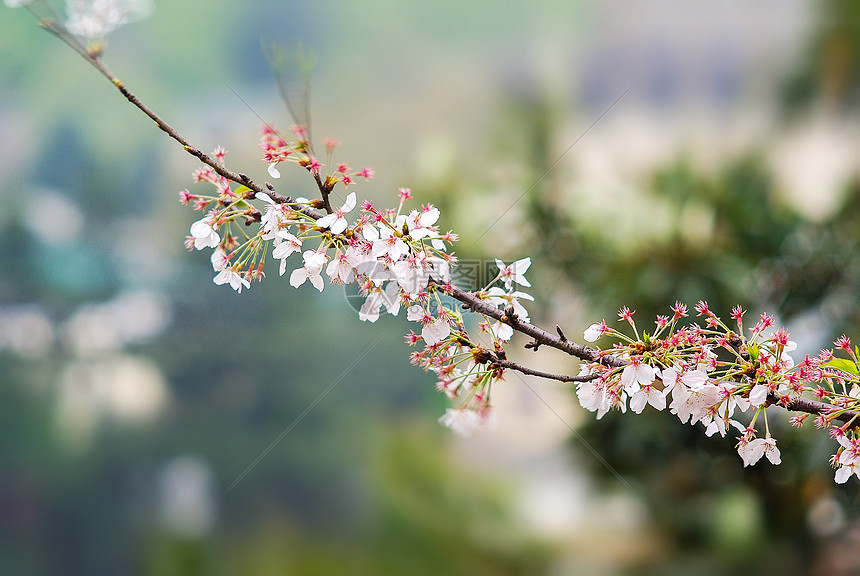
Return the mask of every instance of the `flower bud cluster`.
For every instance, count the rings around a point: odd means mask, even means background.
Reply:
[[[632,337],[607,325],[605,321],[592,324],[584,332],[585,341],[594,342],[605,336],[617,340],[612,348],[599,352],[595,360],[583,364],[577,391],[581,405],[601,417],[611,410],[642,412],[649,405],[658,412],[667,409],[683,423],[702,424],[706,435],[724,435],[733,428],[740,434],[736,446],[745,466],[754,464],[764,456],[773,464],[780,464],[781,455],[769,428],[767,406],[776,404],[791,410],[814,397],[819,404],[811,405],[818,409],[817,426],[831,428],[831,433],[841,445],[832,462],[837,467],[836,480],[843,483],[852,474],[860,475],[860,440],[854,431],[856,410],[860,407],[860,366],[857,362],[857,353],[844,336],[835,344],[849,353],[851,360],[833,359],[832,351],[823,351],[819,357],[796,364],[789,354],[797,347],[784,329],[774,329],[774,318],[763,313],[755,325],[745,331],[743,323],[744,310],[737,306],[732,312],[733,324],[731,328],[710,310],[706,302],[699,301],[695,309],[702,322],[681,326],[679,321],[688,315],[686,306],[678,302],[672,308],[672,316],[657,316],[654,333],[640,333],[633,318],[634,312],[625,307],[617,315],[633,329]],[[764,423],[764,436],[759,438],[756,424],[760,416]],[[792,423],[800,425],[808,414],[792,418]],[[742,423],[741,414],[749,415]]]

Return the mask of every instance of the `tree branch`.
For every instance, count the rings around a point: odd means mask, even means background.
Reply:
[[[446,293],[462,303],[465,308],[482,314],[508,324],[517,331],[532,337],[537,343],[555,348],[575,357],[592,362],[598,362],[611,367],[620,367],[626,365],[624,361],[615,357],[609,356],[607,352],[576,343],[563,337],[549,332],[528,322],[522,320],[514,315],[509,316],[502,310],[496,306],[480,298],[473,293],[465,291],[455,286],[446,287]],[[442,286],[437,285],[441,290]]]
[[[595,379],[598,375],[573,376],[561,374],[555,374],[536,370],[523,366],[511,361],[498,359],[491,361],[489,365],[514,370],[524,374],[548,379],[557,380],[563,382],[586,382]]]

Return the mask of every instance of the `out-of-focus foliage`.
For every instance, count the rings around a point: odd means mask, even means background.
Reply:
[[[828,0],[826,7],[818,12],[818,30],[801,65],[785,83],[783,90],[783,99],[786,111],[793,114],[822,104],[839,106],[845,112],[855,111],[860,99],[860,37],[857,32],[857,24],[860,20],[860,5],[850,0]]]

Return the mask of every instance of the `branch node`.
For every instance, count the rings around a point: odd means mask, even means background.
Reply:
[[[567,339],[559,325],[556,325],[556,330],[559,335],[559,336],[563,342],[565,342],[569,339]]]

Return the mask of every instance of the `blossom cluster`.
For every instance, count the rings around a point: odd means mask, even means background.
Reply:
[[[62,28],[58,28],[58,23],[52,21],[51,26],[55,31],[66,31],[75,36],[83,38],[92,43],[99,41],[118,28],[130,22],[148,17],[154,8],[151,0],[66,0],[65,4],[66,18],[62,24]],[[9,7],[23,7],[31,5],[35,0],[4,0],[5,5]]]
[[[207,165],[192,174],[196,183],[205,182],[215,187],[210,194],[193,193],[186,189],[179,193],[181,202],[206,214],[191,225],[185,245],[190,249],[212,249],[213,282],[229,285],[239,293],[264,276],[264,266],[267,256],[279,261],[279,275],[289,274],[289,283],[296,288],[307,282],[321,292],[327,283],[341,285],[356,283],[364,299],[358,315],[362,321],[376,322],[383,311],[395,316],[404,308],[407,319],[421,326],[405,337],[410,346],[423,342],[423,349],[412,354],[412,362],[438,375],[438,389],[462,402],[458,408],[449,410],[439,421],[464,435],[492,422],[489,395],[492,383],[503,377],[504,346],[515,333],[511,325],[485,317],[471,330],[479,335],[472,338],[459,310],[445,296],[451,289],[450,270],[458,260],[449,247],[459,238],[452,232],[442,233],[437,225],[441,212],[431,204],[407,211],[403,207],[412,197],[410,189],[400,188],[398,208],[379,209],[369,201],[358,202],[355,192],[349,191],[340,206],[332,206],[329,212],[317,212],[326,202],[301,198],[288,201],[241,186],[235,189],[229,180]],[[315,178],[325,198],[332,198],[359,178],[368,179],[374,175],[369,167],[356,171],[341,163],[332,171],[315,158],[304,127],[295,127],[291,137],[265,126],[261,138],[262,158],[272,178],[281,178],[277,165],[285,161],[301,166]],[[528,312],[520,301],[533,300],[532,296],[515,288],[531,286],[524,276],[531,262],[527,257],[508,265],[497,259],[498,274],[476,297],[527,322]],[[226,151],[220,147],[211,154],[223,166]],[[328,139],[326,147],[329,161],[336,142]],[[259,223],[253,234],[244,224]]]
[[[841,445],[832,462],[837,469],[836,482],[844,482],[854,473],[860,478],[860,438],[856,433],[856,412],[860,405],[860,365],[848,339],[843,336],[834,344],[848,354],[849,359],[835,358],[831,350],[822,351],[819,356],[796,363],[790,354],[797,347],[784,329],[776,329],[773,316],[761,314],[758,321],[745,331],[743,321],[745,312],[739,306],[733,309],[731,327],[710,310],[706,302],[700,301],[694,309],[702,322],[681,326],[679,321],[688,315],[687,305],[676,303],[672,308],[672,316],[658,316],[653,334],[640,333],[633,318],[634,312],[625,307],[618,312],[619,321],[626,322],[634,332],[632,337],[607,325],[605,321],[592,324],[584,332],[585,341],[594,342],[604,336],[617,340],[612,348],[601,351],[595,359],[582,365],[577,393],[581,405],[601,418],[610,410],[641,412],[649,405],[658,412],[667,409],[683,423],[702,424],[706,435],[725,435],[733,428],[739,435],[736,447],[745,467],[754,464],[764,456],[773,464],[780,464],[781,455],[768,424],[768,405],[778,405],[791,410],[804,401],[819,412],[814,421],[817,427],[828,428]],[[809,413],[792,417],[792,423],[800,427]],[[760,437],[756,425],[760,417],[764,423],[764,436]],[[742,422],[739,415],[750,415]]]

